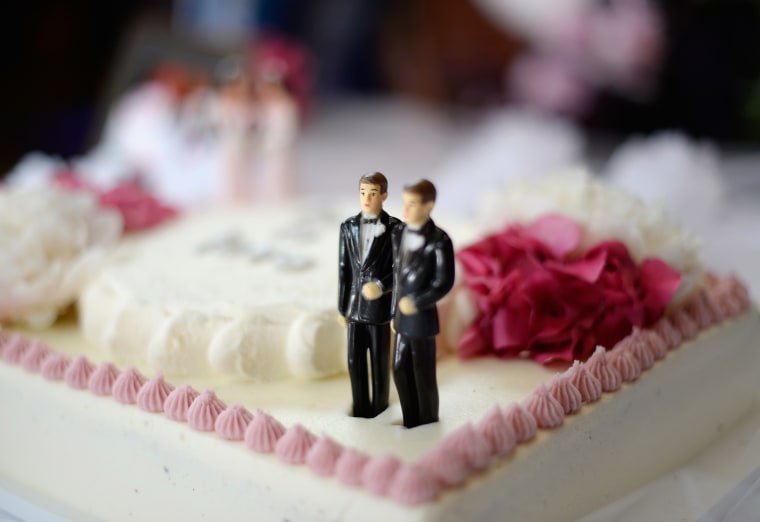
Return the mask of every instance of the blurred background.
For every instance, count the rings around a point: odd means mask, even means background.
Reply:
[[[182,96],[196,85],[211,82],[215,61],[228,53],[238,53],[264,38],[279,38],[301,54],[298,71],[291,71],[308,122],[319,111],[343,101],[369,98],[411,101],[433,111],[448,124],[466,125],[490,110],[510,104],[526,105],[570,118],[583,129],[615,140],[632,133],[647,133],[661,129],[679,129],[696,138],[708,138],[737,147],[756,143],[760,135],[760,3],[754,0],[468,0],[227,0],[196,0],[107,2],[41,0],[8,4],[2,18],[3,80],[0,84],[0,172],[7,173],[26,152],[37,150],[64,158],[85,153],[98,142],[108,110],[128,89],[149,78],[167,82]]]

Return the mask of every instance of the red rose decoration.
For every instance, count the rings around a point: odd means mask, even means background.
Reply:
[[[173,208],[162,203],[141,187],[137,182],[131,181],[124,182],[106,191],[102,191],[79,177],[72,171],[62,171],[55,176],[53,180],[59,186],[67,190],[89,192],[97,196],[101,206],[114,209],[121,214],[126,232],[138,231],[153,227],[175,216],[178,212]]]
[[[548,215],[527,226],[512,226],[460,251],[458,257],[464,269],[464,279],[475,299],[479,314],[460,341],[459,354],[465,357],[492,353],[499,356],[517,356],[526,351],[538,362],[585,360],[591,355],[596,345],[611,346],[631,332],[633,326],[647,326],[660,318],[680,283],[679,273],[659,259],[647,259],[638,267],[623,243],[616,241],[601,242],[585,252],[578,252],[581,235],[580,227],[570,219],[556,215]]]
[[[122,214],[125,225],[125,230],[128,232],[147,229],[157,225],[173,217],[177,214],[176,210],[163,204],[143,189],[136,183],[125,182],[108,191],[101,193],[99,198],[101,205],[113,208]]]

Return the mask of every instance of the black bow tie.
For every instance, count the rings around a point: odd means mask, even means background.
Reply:
[[[378,218],[362,218],[361,220],[361,224],[375,224],[378,222]]]

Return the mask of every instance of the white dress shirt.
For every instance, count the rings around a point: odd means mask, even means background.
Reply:
[[[360,233],[359,237],[360,241],[362,263],[365,260],[372,246],[374,239],[378,234],[379,226],[384,226],[379,221],[378,216],[369,214],[362,213],[362,219],[378,219],[377,223],[360,223]]]

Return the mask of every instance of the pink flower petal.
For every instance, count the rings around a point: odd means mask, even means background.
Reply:
[[[596,345],[612,346],[631,333],[632,327],[647,327],[661,317],[680,283],[680,274],[659,259],[649,259],[638,267],[624,243],[615,240],[600,242],[585,252],[576,252],[580,239],[580,226],[564,216],[548,215],[527,226],[511,226],[460,251],[458,255],[465,272],[463,279],[474,299],[479,316],[468,328],[460,343],[460,354],[464,357],[489,354],[505,357],[516,357],[527,351],[534,360],[545,364],[555,360],[587,360]]]
[[[640,271],[641,285],[644,291],[643,300],[645,306],[648,311],[648,322],[652,322],[661,316],[665,308],[671,301],[681,282],[681,277],[679,273],[665,262],[655,258],[651,258],[643,261],[640,267]]]
[[[572,220],[566,217],[555,214],[548,214],[541,217],[525,228],[526,232],[532,237],[546,245],[555,257],[561,259],[573,251],[580,244],[581,231],[580,226]]]

